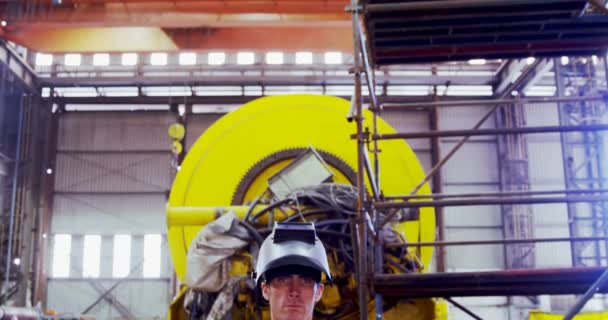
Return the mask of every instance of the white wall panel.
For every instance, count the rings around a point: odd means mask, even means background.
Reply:
[[[491,142],[471,142],[463,145],[444,166],[442,174],[445,184],[457,183],[462,184],[462,183],[477,184],[498,183],[499,177],[496,144]],[[454,142],[441,142],[441,150],[444,155],[452,149],[456,143]]]
[[[55,196],[51,229],[53,233],[92,233],[107,234],[130,233],[162,233],[166,230],[165,217],[166,200],[164,195],[92,195],[59,194]]]
[[[167,150],[171,150],[171,141],[167,134],[167,128],[175,119],[167,112],[86,112],[78,113],[74,112],[61,115],[58,137],[58,150]]]
[[[537,268],[568,267],[572,266],[571,259],[570,244],[567,242],[561,242],[559,243],[537,243],[535,252],[536,266]],[[535,237],[540,238],[569,237],[569,232],[568,227],[546,226],[548,227],[536,225],[534,231]]]
[[[82,153],[71,152],[57,154],[55,175],[55,190],[59,192],[118,192],[165,191],[169,189],[172,179],[172,170],[170,166],[170,155],[156,152],[144,153]]]
[[[562,186],[558,189],[564,189],[563,167],[561,146],[559,142],[535,142],[529,141],[528,146],[529,177],[532,190],[542,190],[542,188],[547,186],[554,187],[560,185]]]
[[[165,319],[170,301],[169,284],[168,279],[156,279],[158,280],[133,281],[127,280],[117,286],[111,293],[119,301],[126,307],[139,319]],[[94,302],[101,295],[88,281],[82,280],[50,279],[48,283],[48,291],[57,293],[48,297],[48,308],[55,310],[59,313],[73,313],[78,314],[83,311]],[[120,313],[105,301],[101,301],[87,314],[94,315],[98,319],[121,319]],[[103,280],[98,282],[108,290],[117,280]]]
[[[417,112],[389,111],[383,111],[381,117],[387,122],[398,132],[428,132],[430,127],[428,113],[423,111]],[[414,151],[418,154],[418,151],[427,150],[431,150],[430,139],[409,139],[407,142]]]
[[[551,126],[559,124],[559,115],[557,105],[554,103],[540,103],[538,104],[526,104],[524,110],[525,115],[526,125],[531,126]]]
[[[447,228],[453,226],[457,227],[474,226],[497,227],[502,226],[502,218],[500,206],[458,206],[454,207],[444,207],[444,223]],[[444,193],[452,194],[469,193],[481,193],[498,192],[499,190],[498,186],[486,185],[464,185],[460,186],[444,186]]]
[[[505,307],[488,306],[486,307],[473,307],[469,309],[483,319],[502,320],[514,320],[517,318],[509,318],[508,309]],[[459,309],[452,307],[449,310],[449,319],[471,319],[471,317]]]
[[[494,270],[504,268],[503,250],[501,245],[469,245],[465,246],[451,246],[447,248],[448,268],[455,271],[465,271]],[[484,240],[498,240],[502,239],[502,231],[497,229],[489,228],[446,228],[445,235],[447,241],[461,241]]]
[[[439,127],[443,130],[451,130],[472,129],[486,113],[490,110],[491,106],[478,106],[474,107],[451,107],[439,108]],[[493,116],[491,116],[482,124],[481,128],[493,128],[496,126],[495,121]],[[472,140],[481,139],[484,137],[472,137]]]

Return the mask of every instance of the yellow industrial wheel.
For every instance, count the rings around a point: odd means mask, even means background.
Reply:
[[[267,187],[267,179],[286,165],[303,150],[311,146],[318,151],[334,172],[336,182],[353,183],[357,163],[356,142],[349,137],[356,132],[355,123],[346,121],[350,103],[344,99],[327,96],[303,95],[288,95],[262,98],[251,102],[226,115],[213,124],[197,141],[188,153],[174,182],[170,195],[168,213],[168,237],[172,260],[177,274],[183,282],[188,245],[203,225],[181,224],[170,217],[171,212],[186,212],[191,221],[198,221],[196,215],[204,214],[195,208],[225,206],[245,204],[260,195]],[[386,196],[407,194],[423,179],[424,173],[418,160],[406,142],[399,140],[380,141],[379,147],[380,179],[382,191]],[[408,221],[393,227],[411,242],[433,241],[435,233],[435,221],[433,208],[422,208],[418,221]],[[423,265],[429,265],[433,248],[422,247],[419,253]],[[394,133],[394,129],[380,119],[378,126],[380,133]],[[365,112],[365,126],[371,128],[372,113]],[[425,195],[430,192],[428,184],[418,192]]]

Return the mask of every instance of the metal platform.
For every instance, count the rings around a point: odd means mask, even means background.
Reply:
[[[401,1],[379,0],[370,0],[365,6],[365,23],[373,61],[377,65],[386,65],[465,60],[477,58],[489,59],[570,55],[596,55],[608,46],[608,16],[596,15],[587,15],[588,1],[578,0],[466,0]]]
[[[607,268],[569,268],[567,269],[524,269],[488,272],[446,273],[426,274],[406,274],[394,275],[384,274],[375,276],[375,282],[374,286],[376,291],[386,297],[405,298],[448,297],[493,296],[531,296],[547,294],[584,294]],[[608,286],[603,285],[598,292],[604,293],[608,292]]]

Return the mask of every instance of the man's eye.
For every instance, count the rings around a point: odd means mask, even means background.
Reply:
[[[307,285],[311,285],[315,283],[316,282],[312,279],[308,278],[304,278],[304,283]]]
[[[279,283],[283,284],[287,282],[288,278],[286,277],[280,277],[276,278],[277,283]]]

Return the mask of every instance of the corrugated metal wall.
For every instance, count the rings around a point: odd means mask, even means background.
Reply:
[[[70,274],[68,278],[49,278],[47,297],[47,307],[62,312],[81,313],[119,280],[119,284],[110,294],[139,319],[165,318],[170,299],[171,269],[166,240],[164,236],[161,248],[161,274],[158,278],[144,279],[142,271],[143,251],[143,235],[148,234],[166,234],[165,215],[166,198],[173,176],[171,167],[170,140],[167,135],[167,128],[173,118],[165,112],[85,112],[63,114],[60,119],[56,160],[54,205],[51,230],[52,234],[72,234]],[[83,236],[89,234],[102,235],[100,278],[95,280],[82,278],[83,258]],[[128,234],[132,236],[130,265],[132,273],[125,279],[112,279],[113,235]],[[101,299],[89,312],[101,319],[119,318],[121,313],[105,299]]]

